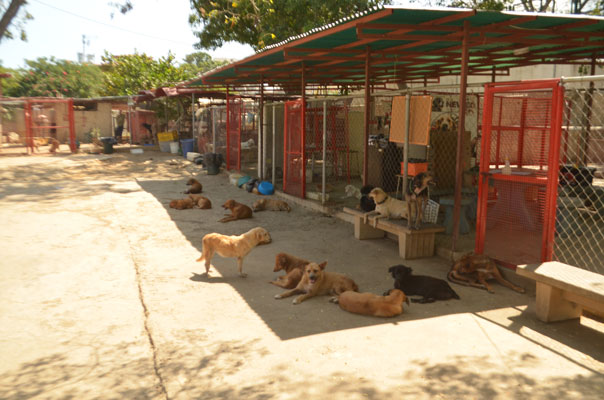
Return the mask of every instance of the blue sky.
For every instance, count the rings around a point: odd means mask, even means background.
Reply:
[[[3,67],[16,68],[25,66],[24,59],[34,59],[53,56],[58,59],[77,61],[79,53],[83,51],[82,35],[86,35],[85,53],[95,55],[95,62],[100,62],[104,49],[113,54],[130,54],[136,51],[158,58],[172,52],[180,62],[186,55],[197,51],[193,46],[195,39],[188,21],[191,3],[187,0],[133,0],[134,10],[123,16],[108,4],[113,0],[28,0],[27,10],[35,18],[26,24],[28,41],[3,39],[0,43],[0,60]],[[241,59],[254,53],[251,47],[235,43],[230,43],[214,51],[206,51],[216,58],[226,58]],[[111,12],[115,14],[112,20]]]

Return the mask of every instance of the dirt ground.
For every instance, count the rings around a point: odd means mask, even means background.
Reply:
[[[544,399],[555,398],[600,399],[604,390],[604,324],[591,319],[547,324],[535,320],[533,289],[525,282],[529,294],[518,294],[496,284],[494,293],[452,285],[462,299],[407,307],[403,315],[388,320],[346,313],[322,296],[294,306],[290,299],[273,299],[282,290],[266,283],[278,274],[272,272],[276,252],[286,252],[316,261],[328,260],[328,270],[345,273],[355,280],[363,291],[380,293],[394,285],[386,269],[400,262],[395,242],[386,239],[355,241],[352,224],[294,205],[292,212],[257,212],[252,219],[223,224],[216,221],[224,214],[219,205],[230,197],[250,205],[257,197],[230,185],[226,173],[208,177],[200,167],[175,156],[146,150],[140,155],[119,152],[111,155],[0,156],[0,399],[374,399]],[[258,225],[269,230],[274,242],[254,249],[243,263],[248,278],[238,277],[235,259],[214,258],[210,277],[202,276],[203,264],[194,262],[200,253],[202,236],[207,233],[240,234]],[[214,207],[210,210],[172,210],[167,202],[182,196],[187,178],[198,177]],[[405,262],[418,273],[444,278],[450,264],[436,257]]]

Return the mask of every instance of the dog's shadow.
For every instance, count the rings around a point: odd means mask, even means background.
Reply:
[[[220,276],[214,275],[208,275],[208,274],[204,272],[200,274],[195,272],[191,272],[192,276],[188,279],[194,282],[217,283],[229,283],[233,281],[232,279],[227,278]]]

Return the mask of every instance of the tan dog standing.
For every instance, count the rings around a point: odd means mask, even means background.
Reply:
[[[195,179],[191,178],[185,183],[191,187],[183,193],[187,194],[197,194],[202,192],[202,186],[200,182]]]
[[[339,304],[340,308],[346,311],[359,314],[380,317],[391,317],[399,315],[403,313],[403,302],[409,304],[409,300],[401,290],[397,289],[392,289],[387,295],[381,296],[370,293],[359,293],[352,291],[347,291],[341,294],[337,297],[332,298],[331,301]]]
[[[503,278],[495,263],[487,255],[477,255],[472,253],[468,253],[460,258],[452,267],[447,276],[451,282],[463,285],[484,289],[491,293],[495,293],[487,281],[489,279],[494,279],[501,284],[517,292],[522,293],[526,291],[522,288],[517,286]]]
[[[280,211],[285,211],[289,212],[292,210],[286,201],[275,199],[261,199],[254,202],[252,208],[254,212],[265,210]]]
[[[226,216],[218,221],[220,222],[227,222],[237,220],[239,219],[252,218],[252,209],[246,205],[236,202],[235,200],[229,199],[221,206],[225,209],[230,209],[232,214],[225,214]]]
[[[237,258],[238,271],[241,278],[248,275],[242,272],[243,262],[243,258],[254,248],[260,244],[271,243],[271,238],[269,232],[262,227],[256,227],[243,234],[230,236],[214,233],[206,234],[202,240],[202,253],[197,262],[205,261],[206,276],[209,275],[212,257],[216,254],[226,258]]]
[[[385,191],[380,188],[374,188],[369,192],[368,197],[373,199],[376,206],[375,210],[364,214],[364,223],[366,224],[369,216],[375,216],[373,223],[373,227],[376,227],[378,219],[383,218],[394,218],[392,219],[408,218],[408,212],[406,202],[389,196]]]
[[[50,145],[49,152],[52,154],[56,154],[57,150],[59,149],[60,143],[57,139],[51,138],[50,141]]]
[[[327,272],[325,270],[326,262],[319,264],[311,262],[305,268],[302,278],[296,287],[281,294],[275,295],[275,299],[282,299],[297,294],[304,293],[300,296],[296,297],[293,302],[294,305],[298,304],[311,297],[322,295],[339,295],[346,291],[358,291],[358,287],[354,281],[343,274]]]
[[[297,257],[296,257],[286,253],[280,253],[276,255],[275,266],[273,272],[277,272],[281,270],[285,270],[286,275],[277,277],[276,280],[268,282],[274,285],[287,289],[292,289],[296,287],[303,275],[304,271],[304,267],[311,262]]]

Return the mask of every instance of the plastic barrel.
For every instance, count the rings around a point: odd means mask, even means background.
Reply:
[[[187,152],[192,152],[194,149],[194,139],[181,139],[182,151],[184,158],[188,157],[187,156]]]
[[[111,154],[114,152],[113,145],[113,138],[111,137],[103,137],[99,139],[103,144],[103,153],[106,154]]]

